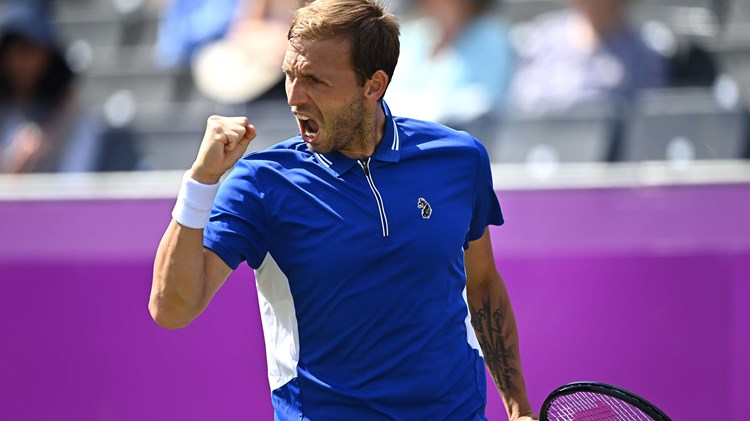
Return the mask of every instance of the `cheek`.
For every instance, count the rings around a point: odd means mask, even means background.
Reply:
[[[46,54],[31,51],[26,53],[10,54],[4,66],[14,76],[22,80],[32,80],[38,78],[45,70],[49,64],[49,60]]]

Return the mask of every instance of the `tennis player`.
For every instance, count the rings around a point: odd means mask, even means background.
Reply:
[[[399,57],[399,26],[396,18],[372,0],[316,0],[294,14],[283,64],[288,100],[301,134],[266,150],[242,156],[257,132],[245,117],[211,116],[196,160],[184,179],[170,223],[157,251],[149,309],[156,323],[167,328],[185,327],[203,311],[233,270],[244,261],[255,269],[266,346],[272,401],[276,420],[485,420],[485,363],[494,378],[511,420],[536,419],[526,396],[514,316],[504,284],[495,266],[487,225],[504,223],[493,187],[488,156],[481,143],[467,134],[433,123],[393,116],[383,98]],[[220,176],[233,167],[227,179],[220,183]]]

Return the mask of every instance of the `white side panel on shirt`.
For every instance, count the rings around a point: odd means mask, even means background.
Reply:
[[[477,338],[474,330],[471,324],[471,316],[468,303],[466,286],[463,290],[463,298],[466,304],[467,308],[467,315],[465,319],[466,328],[467,332],[467,340],[470,346],[478,351],[479,355],[483,357],[483,353]]]
[[[269,253],[255,273],[259,304],[264,334],[270,387],[272,391],[281,387],[297,376],[297,367],[299,359],[299,338],[297,318],[288,280],[275,261]]]

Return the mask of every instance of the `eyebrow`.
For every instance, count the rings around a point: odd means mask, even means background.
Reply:
[[[282,65],[281,69],[284,74],[291,74],[289,73],[295,74],[300,77],[309,78],[313,78],[317,79],[322,80],[322,76],[319,74],[315,72],[306,71],[304,70],[299,72],[295,72],[294,70],[290,68],[285,65]]]

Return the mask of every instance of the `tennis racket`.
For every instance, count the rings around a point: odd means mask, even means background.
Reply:
[[[550,394],[542,406],[540,417],[540,421],[672,421],[666,414],[642,397],[618,387],[598,382],[576,382],[559,387]]]

